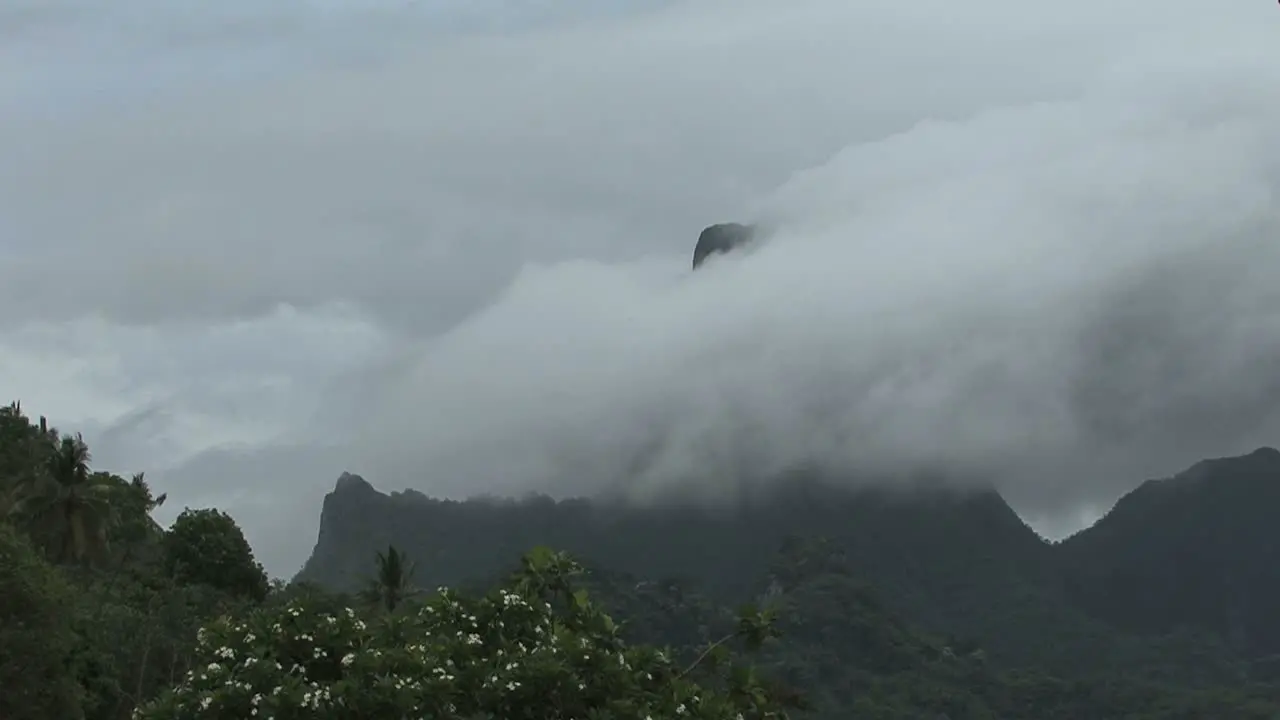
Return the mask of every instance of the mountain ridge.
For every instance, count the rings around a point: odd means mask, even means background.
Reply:
[[[1176,570],[1187,551],[1185,537],[1141,529],[1148,524],[1187,524],[1185,507],[1214,507],[1221,516],[1236,506],[1280,508],[1280,451],[1265,446],[1243,456],[1204,460],[1169,478],[1142,483],[1089,528],[1056,543],[1039,536],[993,488],[962,489],[927,483],[905,490],[841,487],[814,474],[728,510],[675,502],[641,506],[588,498],[554,499],[544,495],[441,501],[412,490],[383,493],[359,476],[345,472],[325,499],[316,547],[295,579],[345,591],[364,583],[370,555],[393,544],[415,557],[425,586],[474,583],[499,574],[526,548],[544,544],[637,578],[691,580],[719,602],[749,597],[768,557],[791,537],[821,537],[832,541],[859,577],[865,578],[890,605],[926,630],[982,647],[996,662],[1037,663],[1063,674],[1087,667],[1109,667],[1120,673],[1154,653],[1202,653],[1204,681],[1240,674],[1243,659],[1280,652],[1280,630],[1262,632],[1259,643],[1241,640],[1256,627],[1270,627],[1260,609],[1236,609],[1237,620],[1223,619],[1231,607],[1221,582],[1208,583],[1210,599],[1179,606],[1177,584],[1192,580]],[[1258,560],[1228,563],[1238,580],[1273,585],[1280,605],[1280,582]],[[1193,564],[1206,574],[1222,552],[1244,552],[1247,543],[1229,543]],[[1126,577],[1159,581],[1164,604],[1141,599],[1151,595]],[[1252,541],[1280,553],[1280,531],[1273,542]],[[1028,638],[1033,628],[1050,628],[1044,638]],[[1257,487],[1275,487],[1274,498]],[[1184,535],[1199,537],[1193,523]],[[1169,571],[1141,571],[1140,565]]]
[[[1095,525],[1059,543],[1059,554],[1071,598],[1089,613],[1115,625],[1146,634],[1162,634],[1189,627],[1223,637],[1234,650],[1249,658],[1273,655],[1280,650],[1280,625],[1271,619],[1280,603],[1280,528],[1273,519],[1280,508],[1280,450],[1264,447],[1244,455],[1204,460],[1171,477],[1147,481],[1120,499]]]

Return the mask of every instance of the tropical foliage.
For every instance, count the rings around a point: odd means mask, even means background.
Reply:
[[[364,599],[393,613],[403,602],[415,592],[411,584],[415,564],[393,546],[389,546],[385,553],[380,551],[376,554],[376,577],[370,580],[363,594]]]
[[[193,510],[188,508],[180,514],[164,537],[164,568],[166,573],[180,584],[206,586],[236,597],[260,602],[266,598],[269,587],[267,573],[254,558],[252,551],[241,530],[229,515],[216,509],[203,509]]]
[[[390,543],[387,536],[363,551],[354,583],[270,581],[231,515],[211,507],[184,510],[168,529],[151,514],[165,501],[141,474],[125,477],[95,470],[80,436],[29,419],[17,404],[0,408],[0,718],[5,720],[402,720],[403,718],[821,720],[1273,720],[1280,716],[1280,691],[1233,651],[1231,643],[1199,629],[1144,638],[1088,623],[1055,604],[1066,602],[1028,568],[1045,560],[1038,547],[1017,547],[1017,531],[987,501],[931,504],[926,515],[951,544],[921,542],[908,517],[889,504],[870,512],[827,495],[803,507],[810,531],[785,533],[751,518],[750,533],[719,540],[709,522],[679,509],[655,510],[656,525],[629,525],[626,517],[603,525],[608,536],[588,536],[581,505],[535,498],[490,523],[495,503],[439,505],[418,496],[416,506],[446,509],[428,537],[430,550]],[[699,553],[720,553],[720,565],[683,577],[633,573],[668,548],[686,548],[683,555],[655,559],[693,569]],[[574,545],[574,531],[610,554],[584,563],[526,540],[540,536]],[[866,549],[815,507],[875,534],[879,548]],[[998,540],[975,538],[956,517],[975,511]],[[474,561],[477,547],[504,557],[505,570]],[[900,570],[896,575],[875,575],[873,549]],[[453,568],[481,571],[424,590]],[[948,633],[945,626],[982,630],[981,640]],[[925,556],[894,555],[905,537]],[[976,576],[989,590],[970,595]]]
[[[441,590],[411,612],[379,615],[367,620],[352,607],[330,614],[297,601],[252,612],[242,619],[221,618],[202,630],[197,647],[198,665],[177,688],[141,709],[141,719],[266,717],[350,720],[373,718],[497,718],[539,720],[546,718],[696,718],[724,720],[786,717],[786,710],[746,667],[728,667],[713,675],[708,660],[683,668],[672,655],[652,648],[627,646],[616,623],[571,582],[581,569],[569,559],[543,549],[525,556],[523,569],[498,588],[478,598]],[[770,632],[767,616],[745,617],[735,635],[759,645]]]

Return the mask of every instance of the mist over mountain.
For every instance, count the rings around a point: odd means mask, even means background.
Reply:
[[[294,707],[378,718],[450,704],[479,703],[512,714],[534,702],[546,705],[529,716],[632,702],[667,703],[663,717],[685,714],[693,698],[655,699],[654,689],[623,690],[629,677],[686,693],[694,676],[705,699],[721,688],[748,704],[712,716],[727,720],[770,703],[797,720],[914,720],[943,716],[952,720],[1271,720],[1279,712],[1276,603],[1280,450],[1203,461],[1168,479],[1144,482],[1095,525],[1056,545],[1036,536],[995,490],[929,475],[866,483],[811,467],[713,505],[673,493],[640,505],[625,497],[438,500],[412,490],[385,495],[357,474],[343,473],[325,500],[313,555],[293,582],[271,581],[234,518],[215,507],[183,510],[168,529],[151,515],[167,501],[140,472],[129,478],[91,469],[92,454],[80,435],[65,434],[15,402],[0,411],[0,674],[9,690],[0,699],[6,718],[165,719],[180,714],[210,720],[251,715],[254,708]],[[394,663],[431,647],[452,655],[407,673]],[[511,701],[527,683],[554,683],[569,673],[554,693],[536,687],[517,711]],[[312,697],[272,691],[283,682],[326,688]],[[435,674],[435,684],[412,686],[412,678]],[[554,644],[573,631],[567,654]],[[739,640],[752,659],[735,659]]]
[[[227,4],[198,12],[143,0],[103,6],[59,0],[7,7],[0,87],[0,296],[0,364],[28,401],[84,429],[108,467],[144,466],[175,500],[221,503],[238,516],[275,573],[291,573],[302,560],[326,484],[313,472],[318,454],[334,458],[321,479],[346,466],[435,496],[620,493],[640,503],[676,488],[707,502],[733,502],[803,465],[865,484],[931,471],[958,485],[994,483],[1022,516],[1056,535],[1127,491],[1135,478],[1168,475],[1202,457],[1242,453],[1275,440],[1276,264],[1276,63],[1269,4],[1211,5],[1199,0],[1070,3],[1046,8],[999,0],[969,6],[943,2],[648,2],[548,8],[493,2]],[[692,274],[689,256],[701,228],[723,221],[769,227],[769,242]]]
[[[1276,720],[1280,715],[1280,398],[1280,66],[1273,4],[1174,0],[955,3],[942,0],[568,0],[288,0],[181,6],[159,0],[13,0],[0,6],[0,378],[15,399],[0,414],[0,719],[18,720],[460,717],[787,720]]]
[[[384,375],[368,401],[386,421],[366,428],[352,462],[374,474],[456,497],[470,492],[584,494],[618,489],[639,499],[677,487],[710,499],[730,498],[807,463],[859,481],[934,470],[958,482],[994,483],[1023,511],[1036,514],[1098,500],[1122,478],[1172,471],[1207,454],[1246,451],[1276,436],[1279,376],[1271,360],[1280,348],[1280,296],[1270,279],[1280,267],[1274,197],[1277,179],[1270,128],[1279,108],[1255,93],[1264,66],[1245,72],[1241,55],[1196,68],[1175,82],[1150,82],[1133,67],[1101,74],[1079,99],[982,112],[962,122],[926,122],[891,138],[847,148],[768,195],[753,214],[776,228],[766,244],[690,277],[661,261],[643,265],[578,262],[527,266],[495,301],[455,328],[409,352],[400,371]]]

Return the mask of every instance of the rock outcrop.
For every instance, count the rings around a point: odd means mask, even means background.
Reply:
[[[726,253],[752,242],[758,234],[758,227],[754,225],[747,225],[736,223],[722,223],[709,226],[701,232],[695,247],[693,258],[693,269],[698,269],[712,254]]]

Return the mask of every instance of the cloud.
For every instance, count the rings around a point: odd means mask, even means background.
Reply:
[[[994,481],[1032,515],[1104,501],[1148,472],[1171,471],[1203,455],[1245,450],[1276,438],[1280,374],[1269,361],[1280,348],[1280,298],[1269,279],[1280,267],[1276,202],[1280,147],[1272,131],[1280,106],[1264,88],[1276,80],[1271,51],[1237,43],[1232,51],[1171,57],[1156,43],[1092,72],[1072,98],[991,107],[959,120],[929,120],[884,139],[854,143],[764,197],[756,211],[781,229],[765,248],[695,277],[685,277],[687,253],[646,264],[577,261],[529,265],[497,301],[455,330],[422,343],[414,367],[388,379],[362,468],[445,492],[546,490],[575,494],[620,486],[644,495],[681,486],[719,498],[804,463],[817,463],[861,482],[907,470],[943,470],[965,480]]]
[[[1037,509],[1095,499],[1114,487],[1115,475],[1274,438],[1280,375],[1270,361],[1280,347],[1280,297],[1270,279],[1280,266],[1275,197],[1280,146],[1269,131],[1280,107],[1259,92],[1275,75],[1248,62],[1136,104],[1145,91],[1125,74],[1105,78],[1080,100],[994,110],[959,123],[927,123],[878,143],[855,145],[779,190],[766,212],[781,230],[764,248],[693,277],[684,277],[685,256],[652,265],[563,263],[528,269],[497,302],[465,325],[424,345],[411,372],[390,379],[380,417],[391,422],[368,436],[370,465],[392,463],[382,475],[423,477],[438,487],[558,488],[579,493],[612,482],[634,486],[693,483],[718,495],[739,487],[747,477],[767,481],[794,464],[817,461],[862,478],[900,469],[942,469],[1004,483],[1008,493]]]
[[[82,431],[89,440],[98,466],[119,472],[165,470],[212,446],[249,446],[273,442],[295,442],[300,431],[311,441],[323,441],[323,427],[312,419],[325,409],[324,399],[317,391],[335,374],[355,368],[387,351],[388,341],[357,313],[335,305],[306,314],[284,306],[260,318],[216,325],[180,324],[152,327],[122,327],[89,317],[65,325],[29,323],[0,339],[0,360],[8,391],[21,399],[28,413],[42,414],[63,431]]]
[[[1191,460],[1274,441],[1276,298],[1265,279],[1276,269],[1275,227],[1277,55],[1263,31],[1275,8],[1186,0],[1032,6],[1010,0],[837,3],[832,0],[529,4],[489,3],[302,3],[178,12],[138,0],[105,9],[65,1],[24,11],[4,66],[38,69],[0,78],[0,364],[31,407],[67,427],[86,427],[100,459],[154,475],[174,502],[228,505],[279,573],[299,564],[324,488],[345,468],[383,484],[440,493],[539,490],[572,493],[622,485],[643,496],[679,483],[722,494],[765,481],[771,470],[816,461],[857,477],[932,465],[999,481],[1027,516],[1056,521]],[[779,228],[764,247],[690,276],[687,265],[697,231],[711,222],[760,218]]]
[[[810,0],[783,8],[765,3],[693,3],[517,30],[437,34],[438,13],[360,9],[331,13],[299,9],[283,24],[266,11],[221,31],[217,65],[201,47],[182,49],[159,43],[169,32],[227,28],[226,12],[182,16],[158,11],[158,19],[109,25],[137,48],[127,66],[132,73],[174,56],[182,60],[165,93],[136,94],[151,84],[133,79],[134,106],[50,121],[40,113],[0,121],[12,170],[0,177],[0,205],[14,230],[40,246],[0,269],[0,285],[10,297],[32,293],[50,266],[58,266],[73,288],[19,314],[0,313],[0,322],[35,313],[64,320],[89,305],[122,322],[252,316],[282,302],[302,308],[335,300],[359,303],[389,321],[422,334],[448,326],[503,287],[525,262],[574,258],[630,260],[650,252],[681,250],[704,223],[742,211],[797,170],[820,163],[847,143],[873,140],[927,118],[960,118],[993,103],[1061,96],[1074,91],[1081,69],[1100,63],[1121,30],[1094,31],[1087,45],[1068,31],[1032,31],[1053,20],[1080,25],[1079,11],[1027,12],[1001,1],[980,13],[935,1],[904,10],[885,1],[855,8]],[[242,66],[234,84],[219,79],[220,59],[244,55],[271,71],[254,80]],[[971,36],[999,17],[1009,26],[978,43]],[[1045,62],[1009,65],[1036,52]]]

